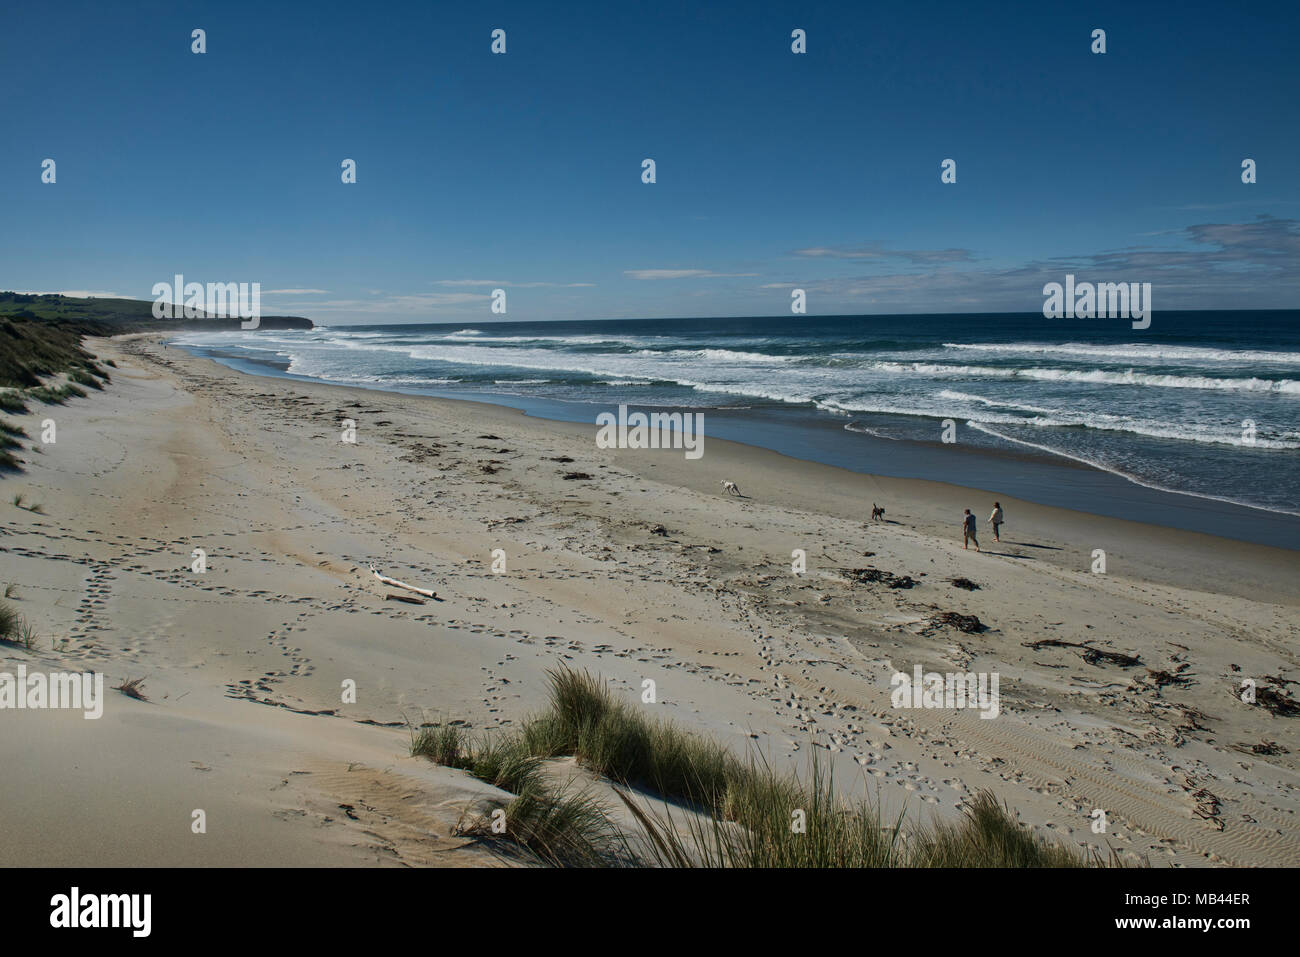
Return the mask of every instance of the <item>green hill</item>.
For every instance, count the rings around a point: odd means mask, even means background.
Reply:
[[[240,328],[240,319],[212,316],[190,319],[154,319],[152,300],[81,297],[71,297],[55,294],[24,294],[12,292],[0,292],[0,318],[5,316],[83,325],[82,334],[99,335],[113,335],[128,332],[158,331],[235,330]],[[279,316],[261,316],[258,328],[283,329],[294,328],[307,329],[314,328],[311,320],[301,317]]]

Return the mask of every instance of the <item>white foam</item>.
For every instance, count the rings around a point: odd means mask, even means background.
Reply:
[[[1126,360],[1139,359],[1151,363],[1175,360],[1182,362],[1245,363],[1269,363],[1281,365],[1300,365],[1300,353],[1280,351],[1221,349],[1217,348],[1138,343],[1108,345],[1079,343],[942,343],[945,349],[1012,354],[1069,355]]]
[[[972,428],[1003,440],[1039,450],[1054,456],[1065,458],[1120,477],[1136,485],[1158,491],[1186,495],[1203,499],[1216,501],[1261,511],[1300,516],[1300,512],[1293,511],[1272,506],[1262,506],[1232,498],[1173,488],[1145,480],[1116,467],[1044,445],[1006,435],[981,423],[968,422]]]

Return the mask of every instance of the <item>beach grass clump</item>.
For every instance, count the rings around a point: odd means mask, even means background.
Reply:
[[[18,636],[22,618],[18,611],[8,604],[0,601],[0,641],[15,641]]]
[[[28,407],[21,393],[15,390],[7,390],[5,391],[0,391],[0,411],[17,414],[23,414],[28,411]]]
[[[0,642],[18,644],[29,650],[35,646],[38,636],[34,627],[29,621],[10,605],[4,602],[0,602]],[[7,589],[5,597],[10,597]]]
[[[15,452],[24,449],[19,439],[28,437],[26,431],[20,427],[0,419],[0,470],[20,470],[22,462],[17,457]]]
[[[479,816],[457,828],[457,834],[495,840],[502,838],[526,851],[536,863],[559,867],[586,867],[607,866],[627,859],[624,839],[611,822],[607,807],[586,789],[575,789],[570,785],[550,786],[539,777],[528,781],[515,798],[499,809],[504,816],[505,830],[499,834],[493,827],[493,815]]]
[[[439,723],[418,729],[412,737],[411,755],[426,757],[438,764],[467,771],[488,784],[519,794],[529,785],[535,784],[544,758],[529,752],[524,739],[514,735],[483,735],[476,741],[460,726]]]
[[[525,728],[535,737],[546,735],[549,754],[573,754],[583,766],[617,781],[649,787],[663,795],[715,804],[722,801],[730,784],[745,776],[745,766],[720,743],[685,732],[669,722],[648,719],[611,695],[607,686],[596,676],[564,668],[547,673],[551,683],[550,713],[527,724],[543,723],[540,729]]]
[[[554,866],[598,866],[621,858],[622,839],[611,822],[605,805],[587,791],[565,785],[555,789],[542,785],[531,785],[506,807],[506,819],[515,839],[545,862]]]
[[[64,404],[67,398],[60,388],[44,386],[40,386],[28,390],[26,395],[35,400],[47,404]]]
[[[423,756],[440,765],[452,767],[463,768],[462,759],[466,752],[466,743],[464,733],[460,727],[446,724],[436,724],[416,729],[412,736],[411,755],[416,756]]]
[[[923,867],[975,867],[1058,868],[1079,867],[1100,862],[1038,836],[1019,823],[1005,806],[989,791],[980,791],[964,809],[962,822],[956,824],[937,822],[916,838],[914,853],[915,865]]]
[[[71,382],[90,387],[91,388],[102,391],[103,386],[99,380],[89,372],[81,369],[73,369],[67,373]]]
[[[438,764],[464,770],[483,781],[516,796],[498,809],[504,813],[505,832],[499,835],[493,827],[492,815],[481,815],[459,825],[456,833],[495,841],[503,838],[527,852],[535,862],[552,866],[596,866],[618,858],[620,837],[608,819],[608,809],[587,791],[564,786],[552,787],[543,774],[544,757],[529,750],[530,740],[521,734],[484,735],[474,742],[460,726],[439,723],[417,729],[412,736],[411,754],[428,758]]]
[[[85,398],[89,393],[75,384],[69,382],[59,386],[38,386],[27,390],[25,395],[44,404],[57,405],[65,404],[69,398]]]
[[[529,753],[523,743],[516,735],[492,735],[484,737],[472,752],[465,769],[478,778],[493,786],[521,795],[526,789],[540,787],[540,775],[544,758]]]
[[[885,822],[878,807],[865,800],[846,800],[837,794],[832,767],[814,753],[806,778],[779,771],[754,755],[744,761],[719,742],[647,716],[613,696],[605,682],[592,674],[562,668],[547,673],[551,683],[549,709],[514,728],[471,743],[461,728],[435,724],[413,736],[412,752],[470,773],[518,796],[510,806],[520,821],[537,821],[537,831],[511,832],[513,838],[536,832],[543,862],[575,864],[736,867],[1072,867],[1103,864],[1098,857],[1039,838],[988,793],[977,794],[960,821],[906,829],[904,818]],[[615,828],[597,800],[550,786],[544,773],[545,759],[571,754],[582,767],[609,778],[640,831],[631,835]],[[659,811],[630,794],[633,788],[663,800]]]
[[[131,698],[142,701],[148,701],[148,699],[143,691],[143,685],[146,679],[143,677],[139,678],[127,678],[119,685],[114,687],[114,689]]]
[[[32,504],[26,504],[26,499],[24,493],[15,493],[11,499],[12,504],[15,506],[36,514],[46,514],[43,507],[40,503]]]
[[[901,819],[891,825],[883,823],[876,809],[863,802],[855,804],[837,798],[830,769],[815,763],[806,786],[758,762],[752,766],[753,776],[730,794],[726,815],[673,814],[668,810],[653,812],[620,789],[618,793],[643,831],[641,857],[644,864],[679,867],[782,868],[882,868],[911,866],[901,836]]]

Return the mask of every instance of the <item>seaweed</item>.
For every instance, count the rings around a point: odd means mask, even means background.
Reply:
[[[1132,667],[1142,663],[1140,657],[1128,655],[1096,648],[1087,643],[1079,643],[1069,642],[1058,639],[1043,639],[1035,642],[1024,643],[1024,646],[1036,650],[1046,647],[1063,647],[1081,649],[1080,655],[1084,661],[1094,665],[1104,661],[1126,667]]]

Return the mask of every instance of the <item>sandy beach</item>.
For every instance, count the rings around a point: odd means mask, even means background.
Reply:
[[[75,712],[13,711],[3,718],[0,857],[5,864],[498,866],[500,859],[453,827],[494,790],[469,776],[408,755],[411,723],[456,719],[479,731],[513,725],[544,704],[547,670],[562,664],[601,675],[631,703],[654,681],[657,714],[782,766],[804,769],[812,753],[833,762],[837,787],[878,800],[888,815],[955,817],[973,792],[987,787],[1039,833],[1161,866],[1300,865],[1297,719],[1239,698],[1244,679],[1295,697],[1300,643],[1300,553],[1017,501],[997,490],[864,475],[711,438],[697,461],[676,450],[598,449],[594,426],[544,421],[505,408],[242,374],[147,336],[87,340],[87,349],[118,364],[105,392],[12,417],[35,436],[44,417],[57,421],[57,440],[0,483],[0,585],[40,635],[33,650],[0,645],[0,669],[103,671],[107,688],[141,677],[146,701],[109,691],[98,721]],[[893,707],[890,677],[924,671],[998,673],[1000,712]],[[438,594],[422,606],[390,599],[369,566]],[[962,550],[959,525],[963,507],[978,515],[982,553]],[[977,616],[986,629],[970,634],[933,620],[944,611]],[[997,498],[1008,516],[999,545],[984,522]],[[862,568],[910,579],[912,588],[850,574]],[[344,419],[355,422],[356,442],[342,441]],[[806,553],[806,571],[792,572],[793,551]],[[720,481],[736,481],[744,496],[725,496]],[[1106,573],[1093,573],[1096,549],[1105,551]],[[206,833],[191,829],[196,809],[204,811]],[[12,506],[19,492],[42,513]]]

